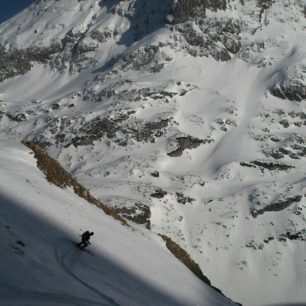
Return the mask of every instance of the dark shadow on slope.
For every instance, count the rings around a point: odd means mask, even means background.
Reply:
[[[58,292],[54,293],[45,291],[46,292],[23,289],[23,286],[13,286],[0,282],[0,303],[5,300],[5,304],[0,304],[5,306],[13,305],[15,306],[20,305],[24,306],[25,305],[48,305],[55,306],[64,305],[79,306],[90,305],[94,306],[95,305],[99,306],[104,305],[108,306],[112,304],[107,304],[100,302],[79,297],[64,293]]]
[[[121,38],[117,44],[122,45],[129,47],[135,42],[140,40],[146,36],[156,31],[161,28],[165,27],[166,23],[166,18],[171,10],[173,0],[137,0],[132,4],[130,4],[127,15],[124,13],[130,24],[129,28],[126,32],[122,34]],[[93,73],[101,73],[105,72],[113,67],[117,63],[120,58],[120,54],[108,60],[103,66],[102,66],[94,70]],[[122,14],[117,8],[118,0],[106,0],[98,2],[101,7],[105,7],[111,12],[115,14]]]
[[[116,5],[121,1],[119,0],[100,0],[98,4],[101,8],[107,7],[106,8],[109,10],[115,9]]]
[[[136,0],[128,5],[127,12],[120,10],[119,7],[120,0],[102,0],[98,3],[101,8],[106,7],[109,12],[113,14],[117,14],[125,17],[129,20],[130,26],[128,30],[123,34],[119,43],[119,44],[127,46],[131,46],[134,42],[140,40],[145,36],[150,34],[166,25],[166,17],[170,12],[173,4],[173,0]]]
[[[22,305],[25,301],[30,302],[32,306],[45,304],[56,305],[140,305],[136,301],[143,300],[146,305],[183,305],[179,301],[156,288],[100,253],[96,253],[94,257],[74,247],[71,242],[77,238],[71,237],[60,228],[34,212],[25,209],[19,204],[0,193],[0,231],[6,233],[6,239],[1,239],[0,278],[0,303],[5,302],[5,305]],[[15,244],[17,239],[24,242],[23,254],[14,254],[14,249],[9,246]],[[118,296],[123,296],[128,303],[118,300]],[[221,301],[226,299],[220,296]],[[11,240],[8,245],[7,239]]]
[[[166,18],[170,11],[171,7],[173,1],[169,0],[136,0],[130,10],[131,13],[126,16],[130,22],[130,26],[128,30],[123,34],[119,43],[126,46],[131,46],[135,42],[163,27],[166,25]]]

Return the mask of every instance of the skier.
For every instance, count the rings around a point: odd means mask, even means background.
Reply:
[[[92,235],[94,235],[94,232],[85,231],[82,235],[81,237],[82,241],[81,242],[77,244],[81,249],[85,249],[85,247],[86,247],[90,244],[89,240]]]

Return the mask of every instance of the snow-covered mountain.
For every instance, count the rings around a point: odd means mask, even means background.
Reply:
[[[0,26],[0,100],[0,138],[19,141],[25,138],[41,145],[98,198],[126,218],[145,226],[154,232],[169,236],[188,252],[216,287],[220,288],[227,296],[246,305],[256,305],[272,303],[306,303],[305,271],[306,249],[305,213],[306,177],[305,173],[306,139],[306,51],[305,32],[306,3],[302,0],[215,0],[144,1],[41,0]]]

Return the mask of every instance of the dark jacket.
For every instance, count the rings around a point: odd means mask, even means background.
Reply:
[[[90,238],[94,233],[92,231],[91,233],[88,231],[87,231],[83,233],[81,237],[82,237],[82,242],[88,242]]]

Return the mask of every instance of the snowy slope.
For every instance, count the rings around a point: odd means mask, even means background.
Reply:
[[[0,212],[1,232],[1,275],[0,304],[8,305],[145,305],[231,305],[231,302],[204,284],[168,252],[160,238],[141,229],[135,230],[125,227],[75,195],[72,191],[61,189],[47,182],[43,175],[36,167],[36,161],[25,147],[1,140],[1,208]],[[72,242],[80,240],[79,234],[86,229],[94,230],[95,234],[92,239],[92,245],[88,248],[96,255],[93,256],[76,248]]]
[[[247,305],[259,305],[275,303],[306,303],[305,273],[306,168],[306,76],[305,1],[298,0],[266,1],[208,1],[206,10],[196,6],[197,1],[174,1],[178,7],[171,8],[172,1],[66,1],[40,1],[0,26],[0,40],[14,56],[14,47],[24,51],[21,71],[16,58],[5,57],[8,61],[0,88],[0,133],[4,139],[20,140],[26,137],[42,145],[103,202],[117,209],[122,215],[146,226],[154,232],[168,235],[190,253],[215,286],[231,298]]]
[[[84,33],[90,30],[96,29],[100,27],[104,28],[111,27],[112,23],[116,24],[116,19],[106,18],[105,13],[110,7],[101,8],[98,1],[93,0],[87,1],[81,1],[68,0],[64,1],[35,1],[28,9],[23,11],[2,25],[1,32],[2,39],[6,40],[15,45],[24,48],[32,45],[47,46],[54,42],[64,38],[67,32],[80,33]],[[119,17],[118,24],[122,23],[123,19]],[[18,36],[18,32],[23,34]],[[94,19],[94,26],[92,24]]]

